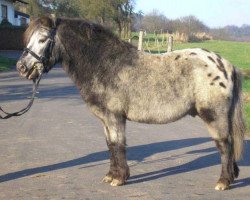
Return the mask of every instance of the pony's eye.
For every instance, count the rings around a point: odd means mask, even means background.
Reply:
[[[43,43],[47,40],[45,39],[41,39],[37,42],[42,43]]]

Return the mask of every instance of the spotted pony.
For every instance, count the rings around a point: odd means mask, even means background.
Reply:
[[[43,17],[32,21],[25,34],[26,47],[30,50],[24,53],[17,63],[17,68],[21,75],[35,81],[44,68],[48,71],[57,63],[61,63],[63,68],[75,84],[90,110],[99,118],[103,125],[107,144],[110,154],[110,168],[103,181],[115,186],[123,185],[130,176],[130,172],[127,163],[125,129],[126,120],[151,124],[163,124],[175,121],[187,115],[198,116],[204,121],[221,155],[222,171],[219,179],[215,187],[216,191],[228,189],[230,185],[239,174],[239,170],[236,161],[240,159],[242,154],[245,126],[242,112],[241,89],[241,76],[239,71],[229,62],[217,54],[204,49],[185,49],[163,54],[152,54],[140,52],[130,44],[121,40],[111,32],[99,25],[80,19],[59,19],[55,20],[47,17]],[[55,31],[53,38],[53,48],[47,59],[46,65],[31,54],[41,56],[51,40],[51,30]]]

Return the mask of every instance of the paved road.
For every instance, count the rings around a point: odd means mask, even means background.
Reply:
[[[108,169],[109,165],[107,149],[101,124],[89,111],[81,99],[76,89],[60,68],[55,68],[41,81],[40,92],[31,110],[22,117],[0,121],[0,200],[6,200],[14,199],[18,200],[37,199],[92,199],[98,200],[127,199],[138,199],[142,200],[161,199],[188,199],[192,200],[200,199],[204,200],[235,199],[249,199],[250,183],[250,141],[246,140],[246,152],[244,158],[240,163],[241,173],[239,178],[229,191],[221,192],[214,191],[214,187],[220,172],[219,156],[208,134],[201,121],[197,118],[188,117],[182,120],[166,125],[148,125],[129,122],[127,126],[128,160],[131,171],[131,177],[126,185],[121,187],[112,187],[107,184],[101,183],[101,180]],[[27,98],[30,94],[31,86],[30,82],[19,77],[15,71],[0,73],[0,103],[7,111],[15,111],[23,107],[28,102]]]

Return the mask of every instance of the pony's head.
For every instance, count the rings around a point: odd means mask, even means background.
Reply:
[[[24,37],[24,42],[26,47],[23,53],[17,63],[16,66],[21,76],[34,80],[43,72],[48,72],[52,68],[55,63],[55,59],[52,59],[52,54],[56,32],[56,27],[54,22],[51,18],[47,17],[42,17],[31,22],[31,23],[25,32]]]

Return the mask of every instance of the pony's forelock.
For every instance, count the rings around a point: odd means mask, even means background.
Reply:
[[[39,28],[44,27],[48,29],[52,27],[53,23],[52,19],[48,17],[45,16],[43,17],[32,20],[30,24],[26,30],[24,34],[23,41],[25,46],[27,45],[31,37],[35,30],[38,30]]]

